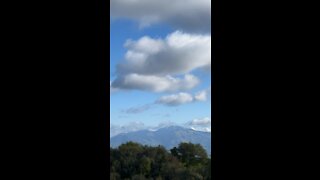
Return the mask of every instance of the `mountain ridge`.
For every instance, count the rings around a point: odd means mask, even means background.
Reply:
[[[197,131],[192,129],[179,126],[166,126],[155,130],[145,129],[132,132],[124,133],[119,134],[110,138],[110,147],[116,148],[120,145],[129,141],[136,142],[144,145],[155,146],[161,145],[168,149],[176,147],[182,142],[189,142],[197,144],[201,144],[206,150],[208,154],[211,154],[211,132]]]

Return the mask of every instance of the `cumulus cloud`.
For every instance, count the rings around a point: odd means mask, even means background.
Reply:
[[[122,89],[133,90],[138,90],[156,92],[162,92],[185,91],[193,88],[199,83],[199,79],[190,73],[197,69],[203,69],[208,70],[208,67],[211,67],[211,35],[203,35],[189,34],[178,31],[168,35],[165,39],[156,39],[145,36],[135,41],[133,40],[127,40],[124,46],[128,49],[125,55],[124,61],[117,65],[116,75],[116,79],[112,82],[111,87],[113,91]],[[179,78],[180,74],[185,76],[183,78]]]
[[[198,119],[194,119],[186,124],[186,126],[190,127],[192,129],[202,131],[211,132],[211,118],[209,117],[203,117],[205,118]]]
[[[156,75],[181,74],[188,73],[196,69],[200,68],[208,70],[211,65],[211,35],[203,35],[189,34],[178,31],[168,35],[165,39],[153,39],[147,36],[143,37],[136,41],[128,40],[125,44],[125,46],[128,50],[125,56],[125,61],[117,66],[117,70],[118,74],[122,74],[135,73],[147,75]]]
[[[208,101],[206,100],[210,99],[211,95],[211,88],[208,88],[208,89],[201,91],[196,94],[194,98],[196,101]]]
[[[111,18],[125,18],[134,20],[140,23],[140,27],[146,27],[158,23],[167,23],[175,28],[187,31],[198,32],[211,32],[211,0],[173,0],[175,1],[167,0],[110,0]]]
[[[114,81],[112,83],[112,87],[115,88],[119,89],[136,90],[148,91],[157,92],[168,92],[186,90],[194,88],[195,86],[199,84],[200,80],[196,77],[190,74],[186,74],[183,78],[175,78],[171,76],[161,76],[147,75],[133,74],[129,74],[121,77],[119,77]]]
[[[156,103],[163,104],[170,106],[175,106],[192,102],[193,100],[193,99],[192,95],[191,95],[187,93],[180,93],[171,95],[166,96],[162,96],[158,101],[157,99]]]
[[[210,98],[211,94],[211,88],[208,88],[197,93],[193,96],[192,94],[181,92],[177,94],[167,95],[161,97],[154,103],[161,104],[171,106],[176,106],[180,105],[194,102],[201,101],[203,102],[208,100]]]

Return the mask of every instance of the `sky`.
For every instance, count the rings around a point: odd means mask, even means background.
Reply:
[[[128,132],[143,129],[155,129],[169,125],[180,125],[198,130],[211,132],[211,0],[205,0],[120,0],[110,0],[110,108],[110,137],[123,132]]]

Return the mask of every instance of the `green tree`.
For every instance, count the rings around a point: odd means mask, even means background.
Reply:
[[[184,171],[185,171],[186,168],[183,165],[176,157],[171,156],[168,160],[163,166],[161,170],[161,177],[163,177],[165,179],[173,179],[178,178],[179,174]]]
[[[144,175],[149,175],[151,170],[151,166],[152,160],[151,162],[150,158],[144,156],[144,158],[143,156],[139,162],[139,169],[141,174]]]
[[[171,151],[173,154],[175,156],[188,166],[197,165],[195,164],[203,163],[208,157],[208,156],[205,150],[200,144],[184,143],[180,143],[177,149],[173,148]]]
[[[110,175],[110,180],[120,180],[121,178],[119,174],[115,172],[111,172]]]
[[[211,179],[211,162],[202,146],[198,144],[186,143],[182,143],[177,147],[175,147],[168,151],[162,146],[155,147],[147,146],[143,146],[137,143],[129,142],[119,146],[117,149],[110,148],[110,179],[115,180],[121,179],[126,180],[181,180],[207,180]]]
[[[146,177],[141,174],[136,174],[138,175],[134,175],[132,178],[132,180],[147,180],[147,178],[144,178]]]

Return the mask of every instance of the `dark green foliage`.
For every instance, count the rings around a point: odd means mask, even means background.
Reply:
[[[171,151],[172,155],[175,156],[184,163],[188,166],[194,166],[198,164],[204,163],[204,162],[208,157],[207,153],[206,152],[202,147],[200,144],[185,143],[181,143],[178,148],[173,148]]]
[[[117,180],[127,179],[134,180],[207,180],[211,179],[211,160],[204,149],[200,144],[182,143],[177,147],[173,147],[169,152],[163,146],[153,147],[141,145],[137,143],[129,142],[122,145],[115,149],[110,148],[110,180]]]

